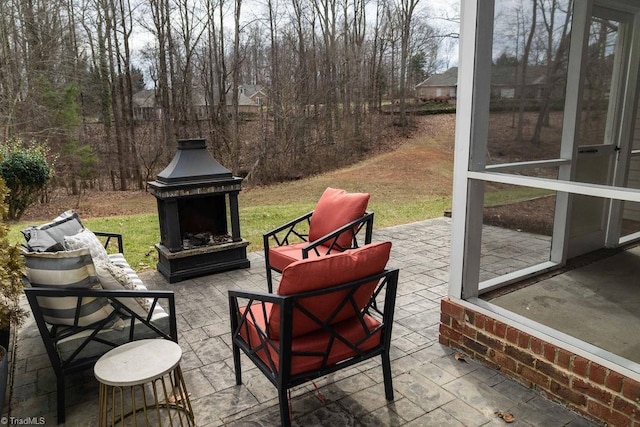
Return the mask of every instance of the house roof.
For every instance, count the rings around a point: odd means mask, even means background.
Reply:
[[[457,86],[458,67],[452,67],[443,73],[439,74],[435,74],[431,76],[422,82],[415,87],[432,86]]]
[[[241,84],[243,85],[239,85],[239,90],[240,94],[244,94],[248,97],[252,97],[254,95],[258,93],[261,93],[264,97],[265,95],[264,89],[262,85],[255,85]]]
[[[453,67],[442,73],[433,75],[417,85],[416,88],[421,87],[453,87],[457,86],[458,71],[458,67]],[[517,84],[516,79],[518,75],[518,71],[515,66],[492,66],[491,84],[498,86],[513,86]],[[526,80],[528,85],[537,85],[544,84],[546,69],[544,66],[529,66],[527,69],[527,76]]]
[[[238,106],[253,106],[257,105],[254,101],[245,94],[239,91],[238,96]],[[218,88],[214,88],[214,92],[213,101],[210,105],[218,105],[219,98],[219,92]],[[197,100],[198,101],[194,100],[195,105],[206,105],[205,99],[203,93],[201,93]],[[232,105],[232,95],[230,90],[225,95],[225,105]]]

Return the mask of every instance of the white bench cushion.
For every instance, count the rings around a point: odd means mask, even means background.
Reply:
[[[117,322],[112,328],[104,329],[98,333],[98,337],[114,343],[122,344],[128,342],[131,324],[131,319],[123,319],[125,322]],[[93,330],[86,330],[73,335],[58,342],[58,352],[65,361],[78,347],[77,342],[84,339],[93,333]],[[139,278],[135,271],[131,268],[122,254],[109,254],[110,261],[117,265],[127,273],[131,282],[135,286],[135,290],[147,290],[143,283]],[[151,315],[151,322],[159,329],[168,334],[170,329],[170,317],[160,305],[157,303]],[[113,348],[105,344],[95,341],[91,341],[76,357],[78,358],[95,356],[100,355]],[[157,338],[158,334],[137,320],[134,323],[134,336],[135,340],[149,338]],[[153,299],[147,299],[147,306],[151,305]],[[129,307],[130,300],[128,304],[123,300],[120,301]],[[143,313],[145,318],[148,313],[148,310]]]

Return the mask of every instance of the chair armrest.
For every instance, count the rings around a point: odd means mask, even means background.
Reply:
[[[130,328],[128,340],[133,342],[136,324],[140,327],[145,326],[162,338],[178,342],[175,302],[174,291],[134,290],[77,289],[71,288],[58,289],[52,288],[31,287],[24,290],[46,349],[54,367],[76,363],[80,365],[84,363],[90,364],[95,361],[93,358],[86,361],[74,359],[89,342],[96,341],[114,347],[122,343],[112,343],[98,336],[99,332],[110,327],[113,321],[125,311],[130,317]],[[79,327],[77,315],[73,326],[57,326],[48,324],[44,319],[44,313],[38,302],[38,297],[54,298],[77,297],[79,307],[83,298],[106,298],[115,308],[107,318],[93,324]],[[56,347],[58,342],[66,338],[85,331],[90,332],[84,341],[72,355],[65,360],[61,359]],[[150,310],[146,317],[139,316],[123,304],[119,302],[117,298],[135,298],[140,297],[152,299]],[[169,334],[161,330],[152,322],[153,311],[160,300],[167,300],[161,305],[169,317]]]
[[[303,258],[308,258],[309,252],[313,251],[318,255],[329,255],[333,250],[342,251],[359,247],[359,243],[357,239],[360,232],[364,227],[365,233],[364,244],[369,244],[372,240],[374,212],[366,212],[363,216],[312,242],[308,245],[302,248],[302,252]],[[352,233],[351,246],[347,248],[338,245],[338,238],[345,233]],[[325,253],[319,253],[321,248]]]
[[[276,228],[263,234],[264,247],[265,251],[268,251],[269,245],[269,239],[273,239],[277,246],[290,245],[289,238],[294,236],[303,241],[308,241],[308,229],[306,232],[302,232],[296,228],[301,224],[309,225],[313,210]],[[284,232],[284,236],[279,236],[279,235]]]
[[[270,293],[262,292],[251,291],[235,290],[228,290],[229,300],[233,299],[237,301],[237,299],[245,299],[253,301],[268,302],[277,304],[281,302],[285,297],[280,295]]]
[[[103,232],[94,232],[95,236],[105,237],[107,238],[104,245],[105,249],[108,249],[108,247],[110,243],[112,238],[116,239],[118,247],[118,253],[124,253],[123,246],[123,242],[122,235],[117,233]]]

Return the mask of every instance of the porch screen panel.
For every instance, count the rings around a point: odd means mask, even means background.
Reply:
[[[491,98],[488,141],[487,165],[494,165],[555,159],[560,157],[565,92],[567,77],[568,39],[571,28],[570,0],[561,0],[553,7],[543,9],[537,2],[514,2],[507,0],[497,0],[496,5],[493,47],[493,63],[491,75]],[[555,169],[531,167],[518,169],[518,173],[555,179],[558,175]]]
[[[484,199],[482,245],[480,264],[480,278],[481,282],[529,268],[549,261],[555,208],[555,192],[513,185],[491,183],[487,185]]]
[[[585,79],[582,95],[582,109],[581,114],[579,146],[606,144],[611,144],[612,134],[615,129],[606,127],[611,123],[607,117],[616,113],[615,102],[610,102],[612,90],[612,82],[614,62],[618,40],[618,30],[620,23],[611,20],[594,17],[591,22],[588,53],[586,60]]]

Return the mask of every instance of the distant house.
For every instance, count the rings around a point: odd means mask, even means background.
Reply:
[[[434,74],[416,86],[416,97],[420,100],[442,100],[455,99],[457,96],[458,67],[453,67],[440,74]],[[516,97],[516,90],[519,85],[519,69],[515,66],[509,65],[507,66],[493,66],[491,72],[491,98],[496,99],[512,99]],[[529,66],[527,70],[526,84],[524,90],[524,97],[531,99],[540,97],[544,88],[545,80],[545,67],[537,66]]]
[[[447,99],[455,99],[457,95],[457,81],[458,71],[457,67],[453,67],[440,74],[434,74],[416,86],[416,97],[420,100]]]
[[[162,110],[156,96],[155,90],[141,90],[133,95],[132,99],[134,120],[145,121],[160,120],[162,117]]]
[[[244,85],[239,85],[239,94],[247,97],[251,99],[256,105],[263,106],[268,106],[268,99],[265,88],[260,85],[246,85],[242,84]]]
[[[208,115],[208,108],[217,107],[220,99],[219,89],[214,87],[213,92],[214,92],[211,100],[206,99],[204,90],[198,90],[194,96],[193,104],[197,111],[198,119],[205,119]],[[249,97],[244,94],[239,87],[238,100],[238,109],[240,113],[256,113],[260,111],[260,105],[255,102]],[[225,95],[225,105],[227,110],[230,111],[234,101],[230,90]]]
[[[491,97],[495,99],[514,99],[516,96],[516,89],[521,84],[520,79],[520,75],[521,71],[519,67],[514,65],[504,65],[500,66],[494,65],[491,72]],[[523,98],[531,99],[540,98],[545,84],[546,74],[546,67],[542,66],[528,66],[526,72],[526,80],[523,94]]]
[[[133,95],[134,115],[134,119],[142,121],[159,120],[162,118],[162,109],[158,98],[154,90],[142,90]],[[249,85],[239,85],[238,102],[239,112],[244,113],[257,113],[266,102],[267,98],[261,86]],[[204,89],[200,88],[193,90],[192,99],[192,106],[198,119],[203,120],[207,118],[209,114],[209,109],[218,105],[220,98],[219,90],[215,88],[209,100]],[[225,95],[225,105],[227,110],[231,110],[233,101],[231,92],[229,90]]]

